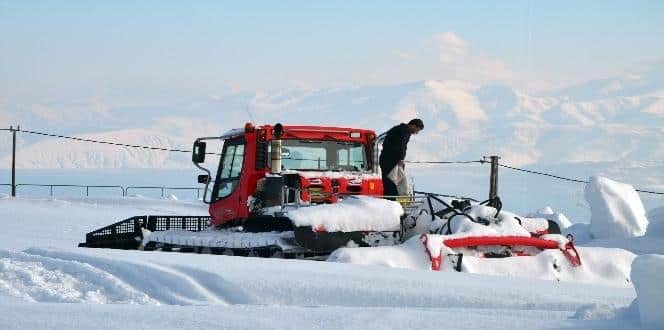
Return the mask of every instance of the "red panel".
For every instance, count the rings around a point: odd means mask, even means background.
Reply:
[[[559,247],[557,241],[546,240],[532,237],[514,236],[484,236],[480,237],[468,237],[453,239],[448,239],[443,242],[447,247],[454,248],[480,246],[530,246],[542,249],[558,249]]]

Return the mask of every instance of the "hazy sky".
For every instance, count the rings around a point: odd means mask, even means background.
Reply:
[[[157,98],[177,94],[222,95],[233,91],[309,87],[330,87],[396,83],[428,79],[460,79],[478,82],[504,82],[520,88],[536,90],[622,73],[664,57],[664,1],[455,1],[443,2],[347,1],[335,3],[327,1],[235,1],[12,1],[0,0],[0,107],[19,103],[23,100],[73,99],[97,95],[123,95],[128,98]]]

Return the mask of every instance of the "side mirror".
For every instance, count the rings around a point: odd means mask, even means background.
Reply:
[[[210,182],[211,179],[209,175],[205,174],[201,175],[198,175],[198,183],[205,184],[211,183]]]
[[[196,164],[199,164],[204,162],[205,161],[206,149],[206,143],[201,141],[196,141],[194,144],[193,148],[192,157],[192,162]]]

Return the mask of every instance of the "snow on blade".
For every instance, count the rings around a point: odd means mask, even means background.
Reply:
[[[592,212],[591,221],[591,231],[594,239],[627,238],[643,236],[646,232],[648,221],[644,207],[642,202],[634,188],[630,185],[618,182],[599,176],[594,176],[590,178],[585,190],[585,197],[589,204]]]
[[[315,230],[334,232],[373,231],[398,231],[400,228],[400,218],[404,211],[400,204],[394,201],[366,196],[348,196],[339,202],[334,204],[327,204],[308,207],[304,207],[289,211],[288,216],[297,227],[311,226]]]
[[[566,215],[560,212],[555,212],[551,207],[547,206],[529,215],[529,217],[538,218],[542,218],[553,221],[557,223],[561,229],[565,229],[571,227],[573,224]]]
[[[485,225],[472,221],[466,216],[456,215],[451,219],[450,223],[453,233],[459,236],[466,236],[470,235],[479,236],[483,235],[500,236],[523,236],[530,237],[531,235],[527,228],[523,227],[517,219],[515,214],[507,211],[501,211],[497,214],[497,210],[492,207],[480,205],[474,205],[465,213],[475,219],[479,218],[484,219],[491,220],[490,225]],[[539,227],[534,224],[533,227]],[[546,223],[543,227],[546,228]]]
[[[546,250],[534,256],[526,256],[503,258],[484,258],[464,255],[463,260],[464,272],[487,275],[496,275],[520,278],[534,278],[538,279],[599,284],[618,287],[630,287],[630,266],[636,255],[621,249],[593,248],[577,248],[583,259],[583,266],[574,268],[566,259],[560,250]],[[420,270],[431,270],[431,263],[419,238],[415,237],[398,246],[363,248],[344,248],[336,250],[327,261],[367,265],[373,265]],[[455,272],[447,254],[443,252],[443,260],[444,264],[440,269],[444,272]],[[439,235],[428,235],[432,239],[429,245],[439,247],[445,236]]]

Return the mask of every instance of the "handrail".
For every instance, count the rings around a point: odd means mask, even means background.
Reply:
[[[143,190],[148,189],[157,189],[161,191],[161,198],[165,197],[165,191],[168,190],[195,190],[197,193],[197,198],[200,198],[200,191],[204,188],[190,187],[177,187],[157,186],[128,186],[125,190],[125,196],[129,195],[129,190],[132,189],[136,190],[143,189]]]
[[[200,198],[200,191],[204,188],[194,187],[179,187],[157,186],[128,186],[126,187],[118,185],[86,185],[64,184],[39,184],[25,183],[21,184],[16,184],[16,188],[23,187],[48,187],[50,197],[54,197],[55,193],[54,188],[63,187],[85,188],[85,197],[89,197],[91,188],[95,188],[120,189],[122,197],[128,196],[128,191],[131,189],[157,189],[161,191],[161,197],[164,198],[166,190],[189,190],[196,191],[197,200]],[[6,186],[11,187],[11,184],[0,183],[0,186]]]
[[[115,185],[84,185],[62,184],[16,184],[16,187],[28,186],[41,187],[50,187],[50,196],[53,197],[54,195],[54,187],[72,187],[85,188],[86,194],[85,192],[86,197],[89,196],[89,192],[90,188],[119,188],[122,192],[122,196],[125,196],[125,188],[121,186]]]

